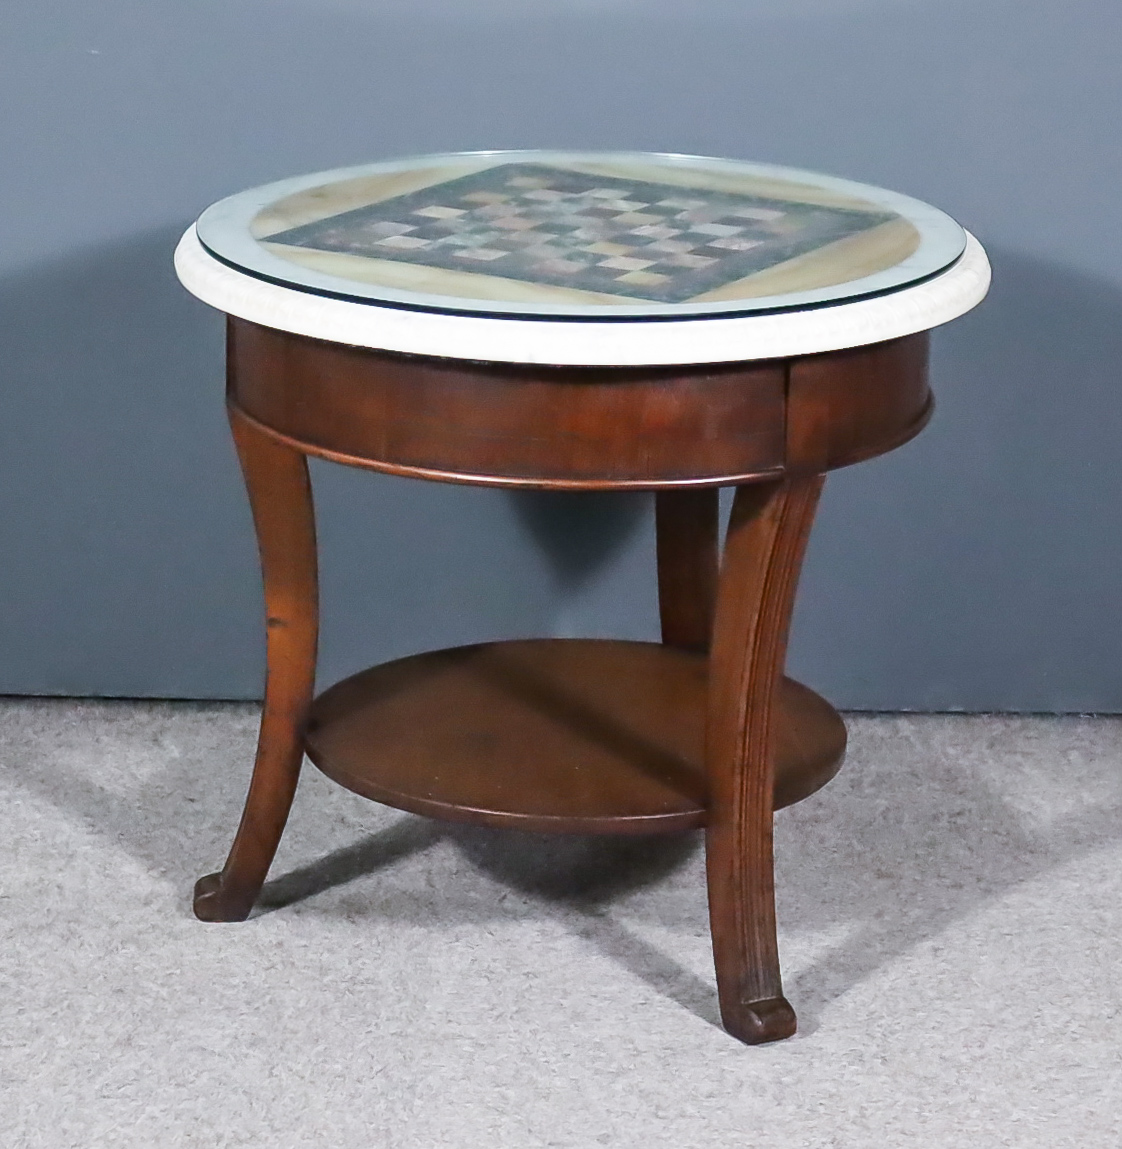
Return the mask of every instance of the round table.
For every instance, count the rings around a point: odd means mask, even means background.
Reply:
[[[304,754],[336,782],[372,799],[430,817],[542,831],[641,834],[705,827],[710,916],[722,1021],[733,1036],[752,1044],[792,1035],[797,1019],[782,990],[774,920],[772,811],[811,795],[839,770],[846,728],[826,700],[783,675],[787,633],[801,560],[826,471],[889,451],[919,433],[933,410],[927,378],[928,330],[969,310],[986,294],[990,270],[980,245],[942,212],[901,194],[812,173],[728,160],[642,153],[492,152],[430,156],[310,175],[237,194],[209,208],[180,241],[175,266],[186,288],[228,316],[228,409],[258,535],[266,598],[267,679],[257,755],[243,817],[224,869],[197,882],[194,912],[208,922],[246,919],[258,895],[284,828]],[[307,455],[404,476],[503,487],[655,491],[661,644],[577,639],[497,642],[419,654],[361,672],[313,698],[318,619],[316,542]],[[718,488],[737,489],[722,548]]]

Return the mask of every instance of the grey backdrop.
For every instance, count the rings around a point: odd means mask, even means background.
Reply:
[[[913,193],[948,210],[981,237],[992,255],[996,286],[983,308],[937,335],[934,371],[939,407],[933,426],[907,449],[832,477],[809,554],[793,636],[792,669],[843,707],[1122,711],[1122,482],[1117,461],[1122,440],[1122,5],[1115,0],[125,0],[9,0],[0,7],[0,452],[2,509],[0,692],[205,697],[255,697],[262,677],[260,594],[249,516],[223,420],[220,318],[179,289],[169,263],[177,236],[207,203],[244,187],[304,171],[429,150],[492,147],[621,147],[713,153],[812,167]],[[395,654],[479,638],[539,633],[655,635],[651,510],[645,497],[515,495],[381,477],[316,466],[323,551],[323,681]]]

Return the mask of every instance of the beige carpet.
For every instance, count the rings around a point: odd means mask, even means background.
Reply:
[[[7,1149],[227,1147],[369,1149],[757,1147],[1119,1149],[1122,1135],[1122,719],[854,716],[849,764],[824,792],[778,817],[778,883],[786,988],[802,1022],[795,1040],[753,1050],[718,1029],[698,837],[658,841],[564,840],[450,829],[363,802],[307,770],[268,893],[269,908],[244,925],[201,925],[189,913],[193,879],[220,864],[238,815],[256,732],[253,706],[8,700],[0,708],[0,1145]]]

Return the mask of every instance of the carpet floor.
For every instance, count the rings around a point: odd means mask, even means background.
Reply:
[[[785,985],[801,1025],[791,1041],[748,1049],[718,1028],[699,835],[652,840],[550,838],[443,826],[367,803],[307,768],[262,906],[246,924],[202,925],[189,912],[194,878],[220,866],[236,823],[256,739],[253,705],[11,700],[0,703],[0,1139],[5,1149],[231,1147],[355,1149],[647,1149],[722,1146],[1116,1149],[1122,1144],[1122,719],[852,715],[848,765],[824,791],[777,817],[777,882]]]

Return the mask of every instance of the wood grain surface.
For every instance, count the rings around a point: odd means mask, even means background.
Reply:
[[[484,644],[422,654],[375,667],[334,685],[314,702],[308,725],[307,754],[323,772],[351,790],[392,806],[443,819],[542,831],[637,834],[678,831],[705,824],[709,802],[704,760],[707,665],[704,656],[655,644],[598,640],[547,639]],[[775,802],[778,807],[800,800],[825,784],[841,766],[845,746],[845,726],[830,705],[799,683],[784,682],[778,703]]]
[[[318,625],[317,554],[312,496],[305,456],[263,434],[232,409],[230,418],[256,527],[264,582],[266,617],[266,685],[256,759],[243,816],[223,871],[202,877],[195,887],[194,912],[200,919],[210,921],[241,921],[248,916],[267,874],[288,817],[303,757],[303,727],[314,686]]]
[[[776,937],[772,843],[776,755],[780,725],[779,694],[796,583],[822,483],[820,475],[738,488],[729,523],[717,605],[711,661],[706,753],[710,787],[710,810],[706,841],[710,916],[721,1013],[726,1030],[752,1045],[792,1035],[796,1026],[795,1013],[783,995]]]

